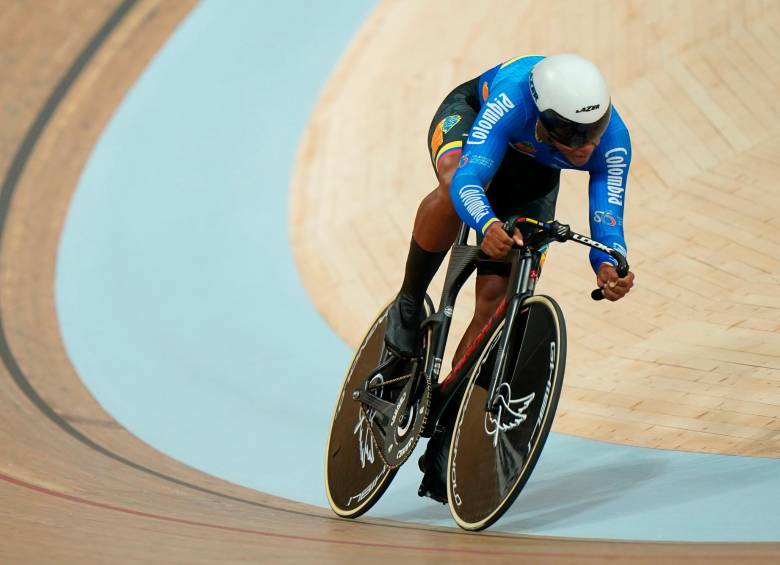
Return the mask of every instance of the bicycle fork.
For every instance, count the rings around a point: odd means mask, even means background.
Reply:
[[[507,290],[507,306],[504,326],[500,339],[496,356],[497,360],[493,369],[486,399],[486,411],[496,415],[499,407],[496,396],[496,391],[500,383],[504,382],[508,363],[506,352],[509,350],[510,340],[514,337],[511,331],[520,312],[522,304],[528,297],[532,296],[538,276],[538,262],[529,248],[523,247],[520,251],[520,260],[514,264],[510,277]]]

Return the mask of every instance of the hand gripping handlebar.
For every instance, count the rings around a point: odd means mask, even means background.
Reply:
[[[552,239],[559,242],[574,241],[581,244],[601,251],[610,255],[617,263],[616,268],[618,276],[622,278],[628,275],[629,267],[626,258],[622,253],[615,249],[607,246],[586,236],[577,233],[572,231],[569,225],[561,223],[557,221],[547,222],[543,222],[532,218],[520,217],[512,217],[504,223],[504,228],[511,237],[515,226],[522,223],[531,224],[539,228]],[[591,297],[595,300],[602,300],[604,296],[601,288],[597,288],[591,292]]]

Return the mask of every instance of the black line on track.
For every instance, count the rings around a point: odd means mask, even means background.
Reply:
[[[0,194],[0,244],[4,236],[8,214],[12,198],[25,167],[39,139],[59,105],[75,82],[100,48],[136,4],[138,0],[124,0],[92,38],[67,71],[50,95],[25,136],[15,155],[4,180]],[[18,387],[33,404],[50,420],[65,432],[86,446],[118,462],[166,481],[207,494],[268,509],[311,516],[316,515],[298,511],[276,508],[269,505],[214,491],[176,478],[139,464],[120,455],[97,443],[74,427],[51,407],[38,393],[20,367],[11,350],[5,330],[1,304],[0,306],[0,357]]]
[[[96,53],[139,0],[124,0],[95,34],[67,71],[50,95],[26,134],[16,153],[2,184],[0,195],[0,245],[4,236],[10,204],[20,179],[38,141],[59,105]],[[11,350],[6,333],[0,303],[0,357],[17,386],[24,394],[45,416],[66,433],[86,446],[107,457],[127,466],[170,483],[202,493],[268,510],[332,521],[343,522],[342,518],[283,508],[219,492],[182,480],[147,467],[124,457],[99,444],[74,427],[53,409],[38,393],[20,367]],[[425,527],[374,523],[361,520],[360,524],[380,527],[428,531],[435,533],[452,533]],[[510,537],[516,539],[515,535],[489,534],[493,537]]]

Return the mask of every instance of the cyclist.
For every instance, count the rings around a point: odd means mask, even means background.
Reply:
[[[425,292],[455,238],[461,220],[477,231],[482,253],[493,258],[505,257],[514,243],[522,245],[524,232],[516,229],[512,238],[503,230],[500,219],[516,214],[550,221],[554,216],[561,168],[588,171],[591,237],[624,253],[623,216],[626,182],[631,159],[631,146],[627,128],[612,104],[605,79],[593,63],[575,53],[547,56],[529,56],[512,59],[455,88],[446,97],[433,117],[428,138],[430,155],[439,185],[421,201],[416,215],[402,287],[389,313],[385,342],[398,356],[411,357],[418,353]],[[475,313],[455,353],[458,360],[497,308],[506,291],[509,265],[489,262],[478,269]],[[453,401],[443,415],[420,463],[424,475],[419,493],[446,503],[445,477],[451,426],[457,414],[457,401]],[[614,301],[623,298],[633,286],[634,274],[619,278],[612,257],[593,249],[589,258],[605,298]]]

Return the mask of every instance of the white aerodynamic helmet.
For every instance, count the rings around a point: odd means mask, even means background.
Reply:
[[[560,54],[547,57],[539,62],[532,68],[529,79],[529,87],[539,113],[539,117],[543,125],[553,139],[566,146],[574,148],[581,146],[600,137],[608,126],[611,114],[611,100],[606,82],[602,74],[592,62],[576,54]]]

